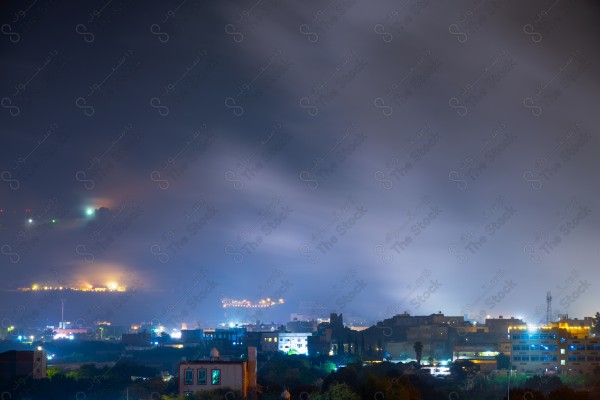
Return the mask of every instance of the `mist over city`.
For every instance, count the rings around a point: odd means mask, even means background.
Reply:
[[[593,1],[539,0],[519,4],[503,0],[367,2],[354,0],[290,3],[273,0],[238,2],[169,1],[149,4],[126,0],[64,4],[51,0],[3,3],[0,13],[0,380],[1,399],[173,399],[182,398],[305,399],[600,399],[599,233],[598,150],[598,5]]]

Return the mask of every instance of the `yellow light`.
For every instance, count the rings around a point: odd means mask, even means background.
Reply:
[[[35,284],[32,285],[32,290],[37,290],[39,289],[39,285]]]
[[[113,290],[113,291],[118,289],[118,284],[114,282],[111,282],[107,284],[107,286],[109,290]]]

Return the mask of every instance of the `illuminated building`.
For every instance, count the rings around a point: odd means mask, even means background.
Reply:
[[[522,319],[514,318],[515,317],[508,318],[504,318],[500,315],[499,318],[487,318],[485,321],[485,325],[488,329],[489,334],[494,337],[494,340],[498,341],[507,340],[508,338],[509,327],[524,326],[528,325]],[[478,324],[477,327],[481,327]]]
[[[279,339],[279,332],[261,332],[261,352],[275,352],[279,351],[278,341]]]
[[[256,374],[257,370],[256,351],[256,347],[248,347],[248,361],[231,361],[221,360],[217,349],[212,350],[210,359],[206,360],[183,361],[179,363],[178,370],[178,384],[180,396],[191,396],[197,392],[207,391],[219,389],[226,389],[240,391],[244,399],[247,399],[249,393],[253,393],[256,389]]]
[[[308,355],[308,337],[312,335],[309,333],[278,333],[278,350],[287,354],[293,354]]]
[[[500,352],[496,350],[497,345],[481,345],[467,345],[455,346],[453,350],[453,356],[452,361],[461,360],[468,360],[478,365],[481,372],[490,372],[499,368],[498,367],[496,357]]]
[[[552,322],[546,326],[536,327],[532,326],[526,327],[520,326],[510,327],[510,337],[512,350],[511,361],[512,366],[521,372],[534,374],[545,373],[559,373],[565,375],[593,375],[600,370],[600,338],[593,337],[590,333],[590,326],[572,326],[566,321]]]
[[[243,327],[234,327],[225,329],[219,328],[213,330],[204,330],[204,339],[212,341],[220,342],[220,345],[226,346],[233,345],[240,345],[244,344],[245,338],[247,333],[247,329]]]
[[[86,328],[69,328],[64,324],[65,328],[54,329],[54,334],[53,339],[73,339],[78,336],[86,336],[91,339],[94,336],[90,334],[90,330]],[[65,324],[70,324],[69,321]]]

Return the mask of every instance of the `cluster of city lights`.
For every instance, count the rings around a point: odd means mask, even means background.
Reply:
[[[93,217],[96,213],[96,209],[92,207],[87,207],[84,212],[87,217],[89,218]],[[28,225],[32,225],[37,222],[33,219],[34,218],[28,217],[26,221]],[[53,224],[55,224],[59,221],[55,218],[51,219],[47,221]],[[25,209],[25,212],[28,216],[31,215],[31,209],[27,208],[29,209]],[[0,208],[0,214],[4,214],[4,209]]]
[[[572,326],[567,322],[560,322],[545,326],[527,325],[509,326],[509,331],[516,330],[526,330],[530,332],[534,332],[540,330],[551,330],[557,327],[560,329],[563,329],[575,331],[587,331],[591,330],[591,326]]]
[[[91,285],[81,286],[48,286],[44,285],[34,284],[30,287],[20,288],[17,290],[22,291],[68,291],[91,292],[126,292],[126,286],[122,286],[115,282],[111,282],[104,286],[95,286]]]
[[[227,298],[223,298],[222,301],[223,308],[266,308],[274,306],[280,304],[284,304],[284,299],[282,298],[275,300],[270,298],[262,299],[256,302],[254,302],[245,299],[241,300]]]

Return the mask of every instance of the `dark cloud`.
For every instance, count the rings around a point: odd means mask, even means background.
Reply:
[[[291,312],[312,313],[304,301],[369,319],[382,318],[401,311],[516,315],[533,318],[547,291],[555,292],[556,310],[582,316],[595,312],[591,289],[572,302],[563,301],[586,279],[594,289],[599,277],[594,267],[598,221],[595,95],[598,91],[595,17],[599,9],[591,2],[529,3],[517,6],[505,1],[445,3],[427,1],[396,3],[345,2],[286,4],[277,1],[214,6],[175,2],[143,8],[125,1],[68,7],[48,1],[26,11],[5,6],[2,16],[2,127],[0,199],[3,280],[6,290],[28,285],[51,270],[67,281],[126,274],[138,289],[111,317],[124,322],[151,318],[214,322],[221,318],[220,297],[284,297],[287,304],[257,316],[264,319],[282,319]],[[8,292],[4,313],[23,300]],[[97,210],[92,219],[84,214],[88,206]],[[509,287],[500,301],[489,300]]]

